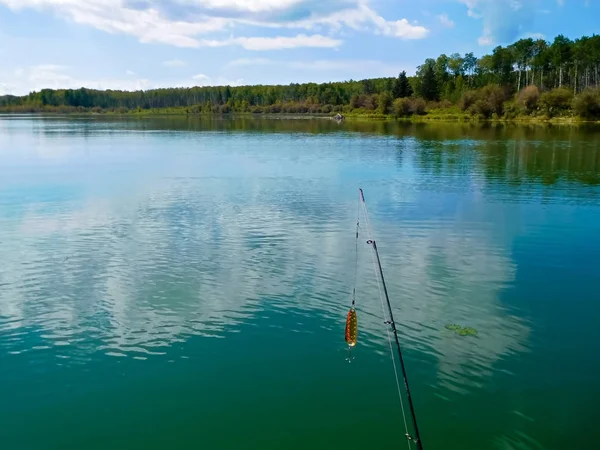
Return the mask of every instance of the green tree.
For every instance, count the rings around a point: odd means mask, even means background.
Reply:
[[[533,52],[532,63],[532,69],[533,73],[532,75],[533,83],[536,84],[536,79],[535,74],[539,72],[539,86],[543,91],[544,87],[544,75],[547,74],[550,66],[550,54],[548,45],[546,41],[542,39],[539,39],[535,41]]]
[[[448,68],[452,73],[455,79],[459,76],[464,74],[464,70],[465,59],[461,57],[460,53],[453,53],[448,60]]]
[[[563,83],[563,76],[565,69],[571,64],[572,52],[572,41],[562,35],[556,37],[551,46],[551,59],[554,66],[558,71],[558,87],[562,87]]]
[[[492,70],[495,76],[496,82],[502,84],[509,84],[511,81],[514,63],[514,55],[512,51],[501,46],[497,46],[493,51],[491,60],[492,64]]]
[[[521,39],[510,46],[509,50],[512,54],[514,62],[515,61],[518,72],[517,91],[521,91],[521,86],[522,72],[525,72],[526,76],[526,80],[525,84],[527,84],[527,71],[533,57],[535,44],[532,38]]]
[[[478,67],[478,60],[472,52],[470,53],[466,53],[464,57],[463,65],[464,71],[468,78],[469,86],[473,85],[472,84],[472,79],[476,72]]]
[[[402,71],[399,75],[397,79],[395,79],[392,93],[394,98],[403,98],[412,96],[413,91],[405,71]]]
[[[386,91],[380,94],[379,93],[378,105],[377,109],[380,114],[384,114],[384,115],[389,113],[391,109],[393,101],[392,95],[388,92]]]
[[[419,87],[418,92],[420,96],[427,100],[433,101],[439,99],[438,81],[436,75],[436,61],[432,59],[427,59],[424,64],[418,67],[417,71],[417,75],[419,79]]]

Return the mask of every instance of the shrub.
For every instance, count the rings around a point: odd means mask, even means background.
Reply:
[[[360,99],[361,102],[360,107],[361,107],[368,110],[375,110],[377,107],[377,95],[370,96],[366,95],[361,95],[359,99]]]
[[[408,116],[412,113],[411,106],[411,100],[407,98],[397,98],[393,103],[393,110],[396,117],[403,117]]]
[[[303,113],[308,113],[309,111],[309,107],[306,103],[301,103],[298,109],[298,112]]]
[[[482,116],[479,118],[489,119],[494,113],[498,117],[503,115],[504,102],[506,98],[504,89],[497,85],[488,85],[478,91],[472,91],[466,92],[461,100],[461,108],[464,110],[467,105],[466,111],[473,115]]]
[[[567,88],[556,88],[541,95],[539,103],[541,107],[548,116],[552,117],[552,116],[568,110],[572,104],[573,98],[573,92]]]
[[[488,85],[481,89],[478,94],[478,98],[487,102],[491,111],[490,116],[494,112],[500,116],[503,114],[503,106],[506,99],[506,95],[505,90],[501,87],[497,85]]]
[[[458,104],[459,108],[464,111],[466,111],[476,102],[477,98],[477,92],[475,91],[468,91],[464,92]]]
[[[388,114],[392,106],[393,100],[393,99],[390,93],[386,91],[380,94],[378,100],[378,107],[377,109],[380,114]]]
[[[483,118],[489,118],[494,111],[489,102],[480,98],[475,101],[475,103],[469,107],[468,112],[472,115],[477,115]]]
[[[332,105],[327,104],[322,107],[322,112],[327,114],[331,113],[333,109]]]
[[[516,103],[512,101],[511,101],[504,103],[504,117],[507,119],[513,119],[515,118],[522,113],[522,108]]]
[[[416,98],[411,101],[410,106],[410,111],[414,114],[420,115],[424,115],[426,111],[426,103],[424,99],[420,98]]]
[[[573,100],[573,108],[576,114],[584,118],[591,119],[600,119],[600,89],[596,88],[596,89],[587,88]]]
[[[540,93],[538,87],[531,85],[533,86],[528,86],[520,91],[517,96],[516,100],[518,105],[522,107],[524,111],[530,114],[537,109],[538,104],[540,97]]]

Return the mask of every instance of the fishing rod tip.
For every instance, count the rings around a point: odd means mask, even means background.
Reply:
[[[365,202],[364,193],[362,188],[359,188],[359,190],[361,197],[362,201]]]

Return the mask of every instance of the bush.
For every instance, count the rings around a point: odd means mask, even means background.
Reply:
[[[360,98],[361,102],[361,107],[366,109],[369,110],[375,110],[377,107],[377,98],[378,96],[376,94],[372,96],[366,96],[368,95],[362,96],[361,94]]]
[[[392,106],[393,100],[393,99],[390,93],[386,91],[380,94],[378,100],[378,107],[377,109],[379,113],[384,115],[389,113]]]
[[[471,114],[481,116],[480,118],[489,119],[494,113],[498,117],[503,116],[504,103],[506,96],[504,89],[497,85],[488,85],[478,91],[472,91],[466,92],[461,99],[460,105],[461,109],[465,110]]]
[[[504,102],[506,99],[506,95],[505,91],[501,86],[491,84],[486,86],[479,91],[478,98],[486,101],[491,109],[490,117],[494,112],[500,116],[503,114],[503,110]]]
[[[412,112],[411,107],[411,100],[407,98],[397,98],[393,103],[393,110],[396,117],[405,117],[411,115]]]
[[[458,104],[459,108],[464,111],[466,111],[476,102],[477,98],[477,92],[475,91],[468,91],[464,92]]]
[[[424,115],[426,111],[426,103],[424,99],[420,98],[416,98],[411,101],[410,106],[410,111],[414,114],[420,115]]]
[[[537,87],[532,85],[525,88],[520,91],[517,95],[516,101],[519,106],[521,106],[524,111],[529,114],[533,112],[537,109],[540,97],[540,93]]]
[[[490,118],[494,111],[490,103],[483,99],[480,98],[475,101],[475,103],[469,107],[468,112],[472,115],[476,115],[480,116],[485,119]]]
[[[587,88],[573,100],[573,108],[575,113],[583,118],[592,119],[600,119],[600,89]]]
[[[331,113],[333,109],[332,105],[327,104],[322,107],[322,112],[327,114]]]
[[[523,111],[522,109],[517,103],[510,101],[511,102],[506,102],[504,105],[504,117],[507,119],[513,119],[520,115]]]
[[[541,95],[539,103],[541,107],[547,115],[551,117],[566,111],[570,108],[573,101],[573,92],[567,88],[556,88]]]

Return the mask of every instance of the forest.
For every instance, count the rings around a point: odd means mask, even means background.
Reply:
[[[159,89],[133,92],[109,90],[72,89],[58,90],[46,89],[23,96],[0,96],[0,112],[19,112],[172,113],[195,114],[261,113],[328,114],[339,112],[350,115],[409,117],[415,115],[445,114],[449,117],[471,117],[483,119],[512,119],[520,117],[577,117],[594,120],[600,119],[600,35],[586,36],[573,40],[559,34],[552,42],[541,39],[521,39],[509,46],[497,46],[491,53],[478,58],[473,53],[444,55],[425,60],[410,77],[404,72],[395,77],[324,83],[294,83],[287,85],[217,86]]]

